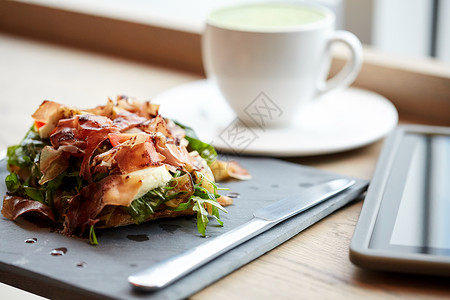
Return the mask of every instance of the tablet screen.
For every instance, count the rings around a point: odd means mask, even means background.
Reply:
[[[402,141],[393,163],[392,170],[387,179],[386,187],[369,245],[369,248],[378,249],[387,249],[400,252],[421,253],[450,256],[450,137],[442,135],[427,135],[407,133]]]

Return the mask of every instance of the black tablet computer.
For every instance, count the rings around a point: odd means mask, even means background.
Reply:
[[[410,126],[400,126],[389,135],[385,142],[372,180],[369,187],[350,247],[350,260],[356,265],[370,269],[440,275],[450,275],[450,127]]]

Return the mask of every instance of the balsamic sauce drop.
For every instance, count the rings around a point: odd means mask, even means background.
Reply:
[[[240,196],[240,194],[236,192],[232,192],[228,193],[225,195],[231,198],[239,198]]]
[[[55,256],[62,256],[66,254],[67,252],[67,248],[63,247],[59,247],[61,248],[56,248],[52,250],[51,249],[50,255]]]
[[[127,239],[139,242],[141,242],[149,240],[149,237],[147,235],[143,234],[139,234],[137,235],[127,235]]]
[[[173,234],[177,229],[181,228],[181,226],[180,225],[172,224],[159,224],[159,226],[162,230]]]

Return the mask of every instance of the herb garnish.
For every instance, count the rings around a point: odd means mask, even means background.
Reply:
[[[194,130],[190,127],[184,125],[178,122],[174,121],[175,124],[179,126],[185,130],[185,139],[189,141],[188,150],[191,151],[197,151],[200,155],[206,161],[208,165],[212,164],[217,158],[217,153],[214,147],[211,145],[201,141],[197,136]]]

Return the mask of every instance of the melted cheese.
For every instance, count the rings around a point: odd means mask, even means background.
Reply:
[[[164,185],[173,178],[167,170],[165,166],[160,166],[158,167],[152,167],[132,172],[128,174],[128,176],[141,178],[139,179],[142,180],[142,184],[139,189],[133,200],[141,197],[151,190]]]

